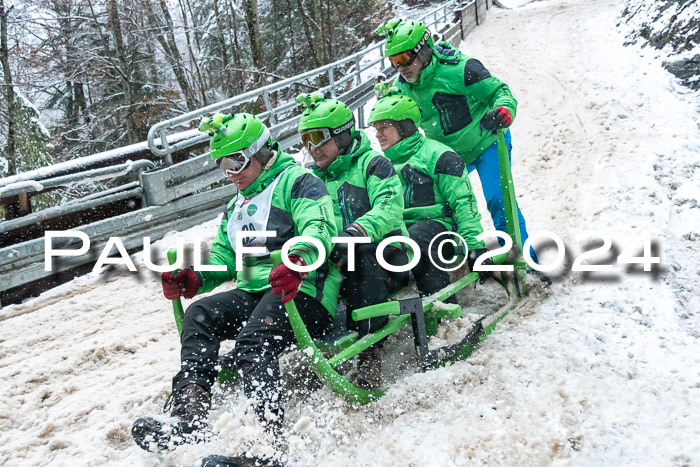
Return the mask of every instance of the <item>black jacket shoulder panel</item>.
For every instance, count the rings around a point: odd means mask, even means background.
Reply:
[[[374,176],[380,179],[380,180],[384,180],[396,175],[396,172],[391,161],[387,158],[383,156],[374,156],[367,166],[366,177],[368,180],[370,176]]]
[[[291,199],[308,199],[315,201],[328,194],[327,189],[322,181],[317,177],[310,173],[306,173],[296,178],[293,184],[291,192]]]
[[[454,152],[450,151],[446,151],[439,157],[435,167],[435,175],[449,175],[457,177],[461,177],[466,167],[462,158]]]
[[[488,78],[492,76],[490,73],[483,65],[479,60],[474,59],[470,59],[465,63],[464,76],[465,85],[467,86],[471,85]]]

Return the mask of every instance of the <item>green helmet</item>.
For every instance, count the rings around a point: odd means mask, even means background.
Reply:
[[[271,143],[270,131],[257,116],[246,113],[231,115],[216,114],[212,117],[202,117],[199,130],[210,134],[210,146],[212,159],[216,160],[237,151],[242,151],[249,158],[256,154],[266,143]]]
[[[419,107],[413,99],[405,95],[399,94],[390,94],[377,101],[371,110],[370,115],[368,120],[368,124],[383,120],[401,121],[405,119],[410,119],[418,127],[421,120],[421,112]]]
[[[296,98],[296,102],[302,105],[304,109],[298,125],[298,130],[301,131],[318,128],[329,128],[333,137],[348,129],[354,134],[354,126],[355,122],[353,113],[347,105],[342,102],[335,99],[328,99],[317,93],[310,94],[301,94]]]
[[[384,22],[376,30],[377,34],[386,36],[385,51],[385,55],[388,56],[394,55],[407,50],[413,50],[417,52],[423,44],[427,43],[433,49],[433,41],[432,36],[426,26],[421,21],[409,20],[393,19]]]

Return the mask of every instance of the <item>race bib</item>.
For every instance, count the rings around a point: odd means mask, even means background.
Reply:
[[[227,234],[231,245],[235,253],[236,247],[236,235],[240,236],[242,245],[246,247],[263,247],[266,252],[256,253],[250,253],[246,252],[245,257],[260,257],[269,256],[270,252],[267,247],[267,237],[247,237],[244,232],[262,231],[267,230],[268,221],[270,216],[272,199],[274,191],[284,171],[282,171],[266,189],[250,198],[246,198],[239,193],[236,200],[232,211],[230,211],[227,227]]]

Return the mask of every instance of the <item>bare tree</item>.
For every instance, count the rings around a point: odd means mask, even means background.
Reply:
[[[150,18],[151,24],[156,26],[157,30],[155,37],[163,50],[166,59],[175,77],[184,96],[188,110],[194,110],[200,105],[194,93],[191,85],[186,75],[186,71],[183,65],[181,55],[175,40],[175,31],[173,21],[165,0],[158,0],[158,6],[154,7],[149,0],[142,0]]]
[[[8,17],[13,7],[6,8],[4,0],[0,0],[0,63],[3,69],[3,81],[2,86],[5,103],[5,111],[7,122],[7,137],[5,148],[5,153],[7,157],[9,175],[14,175],[16,172],[15,158],[16,154],[16,127],[14,107],[14,89],[12,75],[9,62],[8,31]]]
[[[264,66],[262,50],[262,42],[259,30],[258,7],[257,0],[243,0],[243,8],[245,15],[246,26],[248,31],[253,65],[259,70],[263,70]]]
[[[188,11],[191,11],[191,8],[185,8],[185,5],[182,0],[178,0],[178,3],[183,20],[183,24],[190,64],[195,70],[197,86],[201,97],[201,104],[206,105],[207,101],[205,91],[206,85],[203,79],[198,60],[193,51],[191,36],[194,31],[190,29],[188,22]],[[196,19],[192,16],[193,30],[195,27]]]

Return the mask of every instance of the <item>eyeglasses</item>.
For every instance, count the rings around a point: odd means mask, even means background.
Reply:
[[[395,127],[395,124],[387,121],[378,121],[371,124],[375,129],[377,131],[383,131],[391,127]]]
[[[401,66],[407,66],[411,65],[417,56],[417,53],[412,50],[407,50],[397,54],[389,56],[389,59],[393,67],[398,69],[400,65]]]
[[[250,159],[242,150],[223,157],[216,160],[218,167],[225,176],[238,174],[247,168],[250,163]]]
[[[318,128],[305,131],[301,134],[302,142],[305,148],[310,150],[311,146],[318,148],[319,147],[327,142],[331,139],[331,134],[328,128]]]

